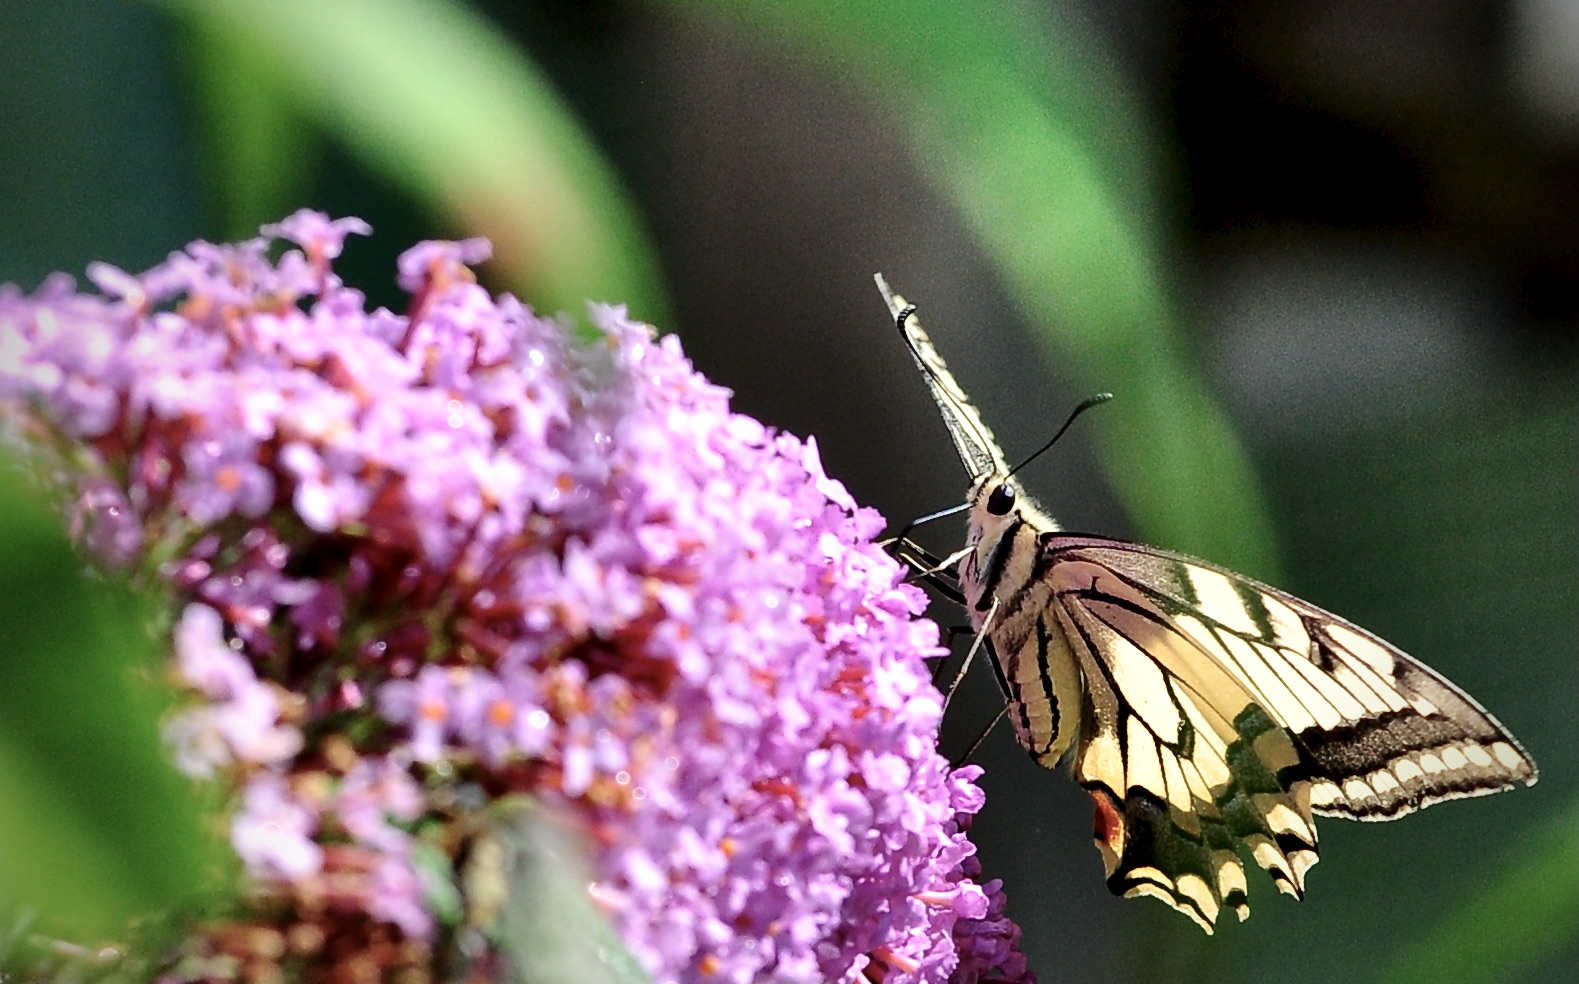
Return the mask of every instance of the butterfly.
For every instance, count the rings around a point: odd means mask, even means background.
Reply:
[[[1162,549],[1105,537],[1066,533],[1023,492],[994,437],[905,302],[877,275],[879,288],[930,390],[971,479],[966,547],[940,564],[911,561],[931,575],[957,562],[957,593],[995,666],[1018,741],[1037,763],[1051,769],[1065,760],[1095,803],[1094,836],[1112,893],[1159,898],[1211,933],[1224,906],[1244,921],[1249,912],[1242,847],[1286,894],[1302,898],[1306,873],[1319,857],[1313,814],[1386,821],[1443,800],[1483,795],[1537,782],[1536,764],[1507,730],[1469,695],[1395,646],[1312,604],[1213,564]]]

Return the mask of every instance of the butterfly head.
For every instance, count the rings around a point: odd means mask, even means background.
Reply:
[[[995,539],[999,531],[1020,521],[1022,508],[1029,505],[1028,497],[1017,481],[1000,471],[985,474],[973,484],[969,498],[969,523],[972,541],[979,539]]]
[[[992,470],[974,482],[969,499],[967,550],[960,563],[961,582],[972,608],[996,587],[1005,564],[1025,562],[1034,552],[1013,549],[1016,538],[1058,528],[1053,519],[1042,512],[1015,479],[1009,476],[1006,470]],[[985,604],[990,606],[991,598],[985,598]]]
[[[1028,521],[1044,526],[1052,522],[1019,482],[1002,471],[995,471],[980,477],[973,485],[968,497],[971,530],[991,531]]]

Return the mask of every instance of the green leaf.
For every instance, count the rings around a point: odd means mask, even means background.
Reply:
[[[1093,419],[1107,473],[1147,539],[1267,578],[1275,576],[1270,520],[1249,459],[1189,357],[1181,317],[1165,286],[1167,276],[1147,205],[1156,195],[1144,164],[1155,154],[1113,73],[1086,53],[1098,46],[1074,24],[1051,22],[1040,8],[966,0],[945,4],[907,4],[883,0],[783,0],[770,4],[731,0],[695,0],[680,5],[724,14],[820,61],[838,76],[856,76],[903,123],[916,160],[960,210],[1053,357],[1085,391],[1111,390],[1118,398]],[[911,284],[903,292],[916,298],[925,287]]]
[[[206,191],[221,222],[222,239],[239,240],[256,236],[260,225],[280,219],[301,207],[319,166],[318,143],[294,109],[288,95],[275,84],[265,53],[254,43],[223,30],[215,30],[212,19],[192,18],[186,25],[180,48],[199,117]]]
[[[628,302],[635,317],[665,325],[669,322],[653,256],[634,212],[611,169],[536,67],[467,8],[444,0],[157,0],[223,57],[203,56],[197,76],[210,88],[236,87],[241,93],[209,92],[204,102],[221,109],[244,107],[237,117],[279,115],[265,104],[270,92],[289,100],[289,111],[316,122],[373,168],[445,214],[458,229],[492,238],[497,263],[519,292],[544,312],[580,312],[587,298]],[[238,186],[256,187],[256,167],[271,156],[259,150],[258,118],[237,124],[233,157]],[[265,192],[253,196],[273,201],[278,195]]]
[[[1478,894],[1460,903],[1402,952],[1378,979],[1378,984],[1474,984],[1506,978],[1518,970],[1557,954],[1572,943],[1575,915],[1579,905],[1579,806],[1567,808],[1535,830],[1512,856],[1522,859]]]
[[[36,908],[50,931],[84,940],[119,932],[130,919],[185,902],[211,878],[222,844],[203,827],[205,812],[198,788],[176,772],[159,738],[158,721],[170,694],[155,681],[154,648],[148,632],[150,606],[119,585],[90,580],[51,511],[25,487],[8,461],[0,469],[0,846],[0,906]]]
[[[586,847],[573,835],[574,823],[523,796],[496,803],[490,823],[473,850],[473,861],[465,875],[470,900],[490,899],[489,912],[482,914],[482,930],[500,947],[514,980],[523,984],[643,984],[649,979],[606,919],[595,909],[586,887],[594,881],[586,862]]]

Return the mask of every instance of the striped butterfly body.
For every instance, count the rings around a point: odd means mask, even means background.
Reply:
[[[1306,872],[1319,858],[1313,814],[1386,821],[1443,800],[1488,794],[1537,780],[1536,766],[1514,738],[1474,700],[1438,674],[1364,629],[1289,595],[1201,560],[1121,540],[1065,533],[1022,492],[994,438],[907,306],[878,276],[878,284],[928,384],[971,479],[967,544],[958,556],[958,581],[972,624],[995,660],[1018,741],[1039,764],[1050,768],[1066,760],[1095,803],[1094,835],[1114,894],[1158,897],[1211,932],[1224,905],[1247,918],[1247,883],[1239,852],[1242,845],[1284,893],[1302,897]]]

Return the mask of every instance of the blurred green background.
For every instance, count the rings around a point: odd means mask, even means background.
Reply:
[[[370,220],[377,235],[351,244],[340,270],[377,302],[395,304],[392,257],[417,238],[490,235],[497,247],[487,278],[550,311],[579,311],[582,297],[629,301],[636,315],[678,332],[701,370],[735,391],[737,409],[819,441],[829,473],[897,521],[958,501],[963,484],[946,436],[870,282],[877,270],[920,308],[932,335],[1013,456],[1039,445],[1078,399],[1101,388],[1118,394],[1025,477],[1069,528],[1146,539],[1256,574],[1381,633],[1464,685],[1523,740],[1543,768],[1539,786],[1378,825],[1323,822],[1323,859],[1298,905],[1252,876],[1252,919],[1209,938],[1155,902],[1110,898],[1090,838],[1090,800],[1068,780],[1036,769],[1002,729],[980,754],[990,801],[974,830],[988,876],[1003,877],[1033,965],[1045,980],[1555,980],[1579,959],[1579,646],[1579,8],[1563,0],[1402,4],[1052,0],[1042,3],[558,2],[78,0],[41,4],[0,0],[0,279],[31,289],[51,269],[78,273],[94,258],[141,270],[192,238],[236,239],[304,204]],[[945,731],[945,750],[961,748],[995,709],[992,683],[979,673]],[[955,531],[930,529],[933,546],[948,549]]]

